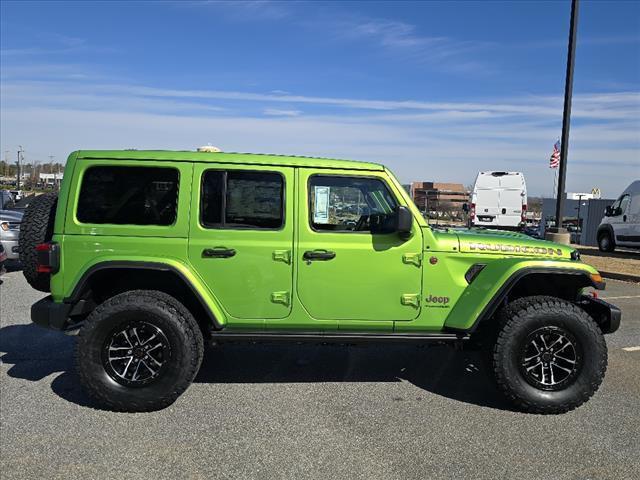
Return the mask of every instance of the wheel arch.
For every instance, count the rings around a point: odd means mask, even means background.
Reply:
[[[445,329],[468,334],[475,332],[480,325],[490,321],[501,306],[521,297],[537,295],[549,295],[574,302],[576,301],[582,288],[591,287],[601,290],[605,288],[605,282],[595,282],[591,277],[592,271],[576,268],[533,266],[520,268],[507,277],[498,289],[484,305],[479,313],[471,319],[467,319],[467,325],[460,325],[465,319],[457,317],[455,308],[445,323]],[[469,301],[474,301],[472,295]]]
[[[599,241],[600,237],[602,233],[606,232],[610,234],[611,241],[615,243],[615,233],[614,229],[612,225],[608,223],[604,224],[602,224],[598,227],[596,235],[596,239]]]
[[[210,329],[221,330],[226,323],[226,315],[206,288],[189,272],[168,263],[156,261],[137,261],[107,260],[92,265],[83,272],[70,294],[63,299],[64,303],[75,305],[76,312],[89,313],[98,304],[110,297],[122,292],[137,289],[158,290],[173,296],[189,309],[205,332]]]

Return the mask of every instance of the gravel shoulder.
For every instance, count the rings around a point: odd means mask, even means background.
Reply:
[[[613,252],[600,252],[597,247],[581,247],[578,248],[580,249],[582,261],[591,265],[601,272],[604,277],[613,278],[624,279],[628,281],[640,282],[640,250],[617,250]]]

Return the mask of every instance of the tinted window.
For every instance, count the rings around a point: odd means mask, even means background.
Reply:
[[[201,205],[201,223],[205,226],[211,228],[256,228],[277,229],[283,225],[284,183],[281,175],[273,172],[225,171],[211,170],[206,172],[203,177]]]
[[[315,230],[328,231],[349,232],[353,231],[383,233],[394,230],[392,224],[397,203],[383,181],[374,178],[356,177],[318,176],[312,176],[309,185],[310,223]]]
[[[90,167],[84,174],[77,209],[77,219],[82,223],[105,224],[160,225],[172,225],[176,218],[179,172],[172,168],[136,167]]]

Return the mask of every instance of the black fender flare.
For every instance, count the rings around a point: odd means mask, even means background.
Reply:
[[[170,272],[174,274],[187,286],[206,313],[215,329],[219,330],[223,328],[213,313],[197,290],[185,276],[181,271],[171,265],[159,262],[135,261],[105,261],[96,264],[87,269],[82,275],[76,284],[71,294],[63,299],[64,303],[76,305],[83,300],[83,295],[87,290],[89,282],[92,276],[98,272],[106,270],[122,269],[141,270],[149,270],[163,272]]]

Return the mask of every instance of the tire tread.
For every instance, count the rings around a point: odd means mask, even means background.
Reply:
[[[114,411],[129,412],[144,412],[153,411],[165,408],[175,402],[180,395],[187,389],[196,375],[202,362],[204,351],[204,343],[201,331],[191,313],[175,298],[163,292],[150,290],[133,290],[114,296],[100,305],[92,312],[79,332],[77,346],[75,353],[75,361],[80,380],[90,395],[103,405]],[[101,320],[126,307],[128,305],[134,305],[138,308],[142,305],[149,305],[155,309],[159,308],[176,320],[176,325],[185,335],[188,341],[185,346],[188,350],[188,356],[191,360],[183,374],[181,379],[170,392],[150,400],[145,401],[134,398],[126,402],[109,395],[98,381],[83,368],[83,362],[87,344],[93,331]]]
[[[520,298],[509,304],[500,311],[497,318],[500,328],[493,350],[493,361],[495,377],[499,387],[508,399],[521,409],[529,413],[550,414],[564,413],[573,410],[587,401],[595,394],[602,382],[607,368],[606,342],[596,322],[583,310],[571,302],[556,297],[546,296],[531,296]],[[529,314],[554,312],[560,310],[570,313],[578,321],[583,322],[594,345],[598,345],[603,349],[605,354],[599,357],[597,368],[597,376],[587,383],[583,382],[577,396],[571,400],[558,404],[551,404],[527,400],[516,394],[511,386],[517,384],[519,380],[511,377],[501,365],[505,353],[506,343],[517,327],[523,320],[523,316]],[[580,378],[575,381],[580,383]]]

